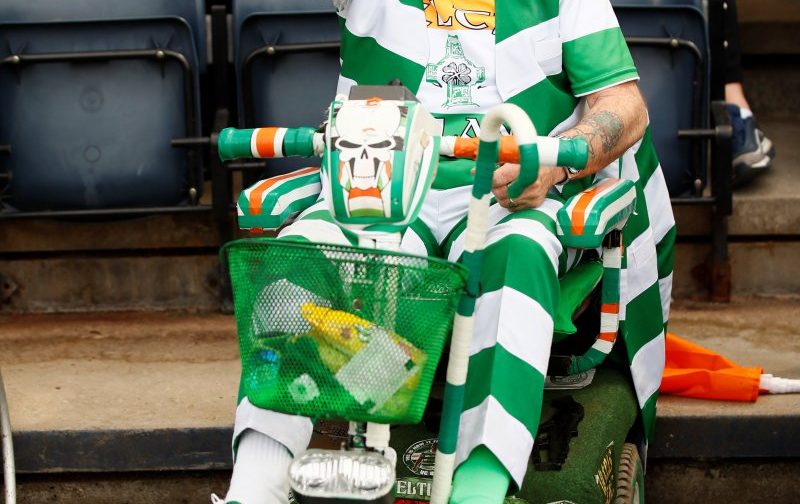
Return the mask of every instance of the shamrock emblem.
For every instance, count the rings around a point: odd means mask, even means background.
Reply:
[[[472,77],[470,75],[470,68],[464,63],[455,64],[455,62],[451,62],[442,69],[443,73],[443,80],[446,84],[463,85],[467,85],[472,81]]]

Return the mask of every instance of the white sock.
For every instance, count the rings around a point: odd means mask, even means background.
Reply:
[[[743,120],[753,116],[753,115],[752,111],[746,108],[740,107],[740,115]]]
[[[238,445],[234,467],[229,490],[226,496],[226,502],[239,502],[243,504],[288,504],[289,483],[288,478],[288,470],[292,460],[292,456],[285,446],[268,436],[254,430],[248,429],[242,434]]]

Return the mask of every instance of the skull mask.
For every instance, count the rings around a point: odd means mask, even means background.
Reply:
[[[402,149],[402,137],[396,136],[402,117],[401,110],[396,104],[377,100],[364,102],[345,102],[336,115],[335,127],[338,135],[334,140],[334,146],[339,152],[339,160],[341,164],[341,181],[344,187],[363,190],[374,189],[383,190],[391,176],[391,162],[394,151]]]

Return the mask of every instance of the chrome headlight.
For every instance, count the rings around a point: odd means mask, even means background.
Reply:
[[[390,493],[395,481],[395,471],[394,464],[382,454],[372,451],[355,451],[310,449],[293,462],[290,468],[290,483],[293,491],[303,496],[317,498],[332,498],[370,501],[378,499]]]

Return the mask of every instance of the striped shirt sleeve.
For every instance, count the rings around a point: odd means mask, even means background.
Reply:
[[[638,73],[609,0],[560,0],[560,27],[563,43],[563,66],[571,83],[574,96],[583,96],[628,81],[638,79]]]

